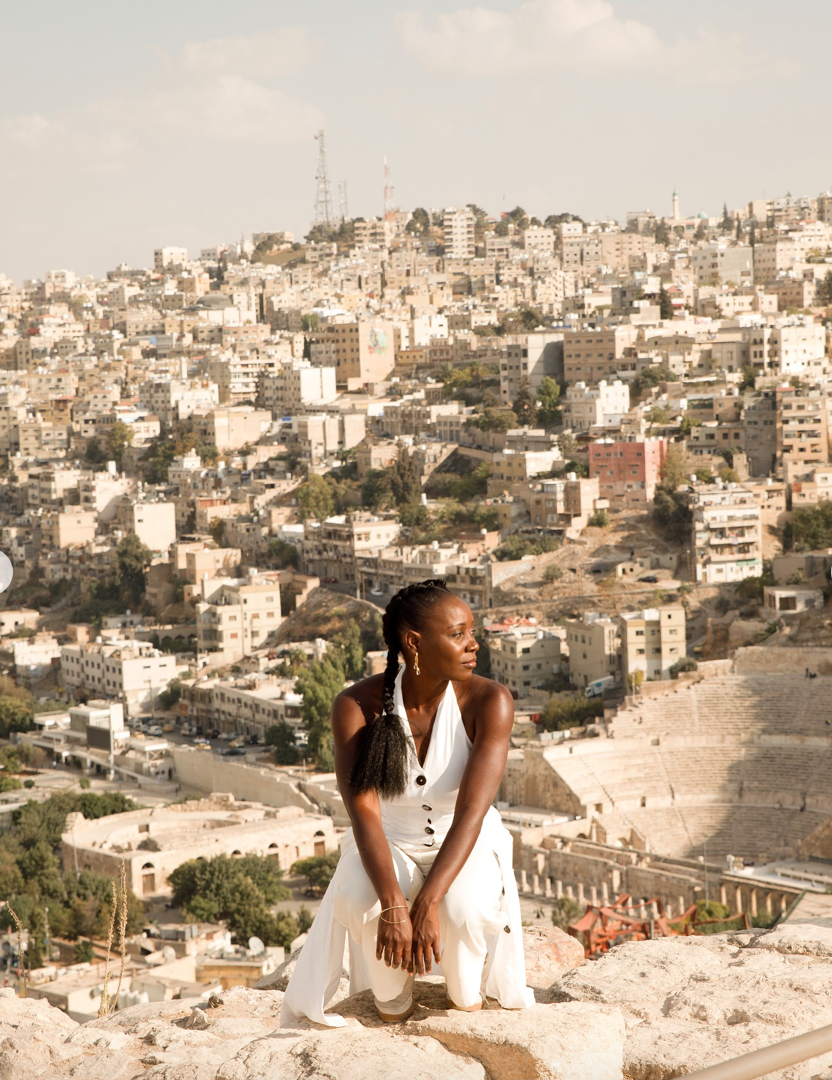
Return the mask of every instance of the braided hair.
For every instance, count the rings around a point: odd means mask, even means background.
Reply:
[[[394,595],[386,607],[382,622],[383,637],[388,651],[382,691],[382,713],[369,725],[350,775],[350,784],[356,794],[376,789],[380,797],[388,799],[401,796],[406,789],[409,745],[403,724],[406,718],[396,715],[394,693],[399,664],[398,658],[402,648],[402,633],[405,629],[422,630],[426,616],[435,605],[451,595],[443,579],[430,579],[407,586]]]

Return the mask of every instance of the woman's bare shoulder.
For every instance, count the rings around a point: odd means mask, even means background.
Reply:
[[[344,712],[352,713],[357,706],[368,722],[381,713],[382,703],[383,675],[379,674],[357,681],[342,691],[335,699],[333,706],[333,716],[336,717]]]

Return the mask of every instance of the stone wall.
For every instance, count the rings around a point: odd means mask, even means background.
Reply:
[[[231,792],[237,799],[261,803],[276,807],[294,805],[310,812],[319,812],[317,806],[280,772],[225,760],[212,753],[194,750],[189,747],[171,747],[173,759],[180,784],[208,793],[215,791]]]

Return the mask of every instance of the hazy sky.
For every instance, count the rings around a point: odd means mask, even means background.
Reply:
[[[493,214],[520,204],[537,216],[569,210],[592,218],[646,207],[668,214],[674,184],[680,192],[682,212],[718,212],[756,197],[817,193],[832,185],[832,67],[829,60],[832,7],[826,0],[701,0],[679,4],[660,0],[489,0],[481,6],[464,6],[464,0],[364,0],[359,4],[310,0],[147,0],[131,5],[100,0],[26,5],[3,0],[0,78],[0,271],[20,280],[60,266],[98,275],[120,262],[149,266],[154,248],[166,243],[196,249],[256,231],[288,228],[302,236],[310,224],[315,197],[316,129],[326,128],[332,189],[346,179],[350,214],[369,217],[382,211],[382,157],[388,157],[400,207],[437,207],[475,201]]]

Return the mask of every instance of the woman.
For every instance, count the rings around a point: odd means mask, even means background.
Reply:
[[[350,991],[373,990],[377,1012],[385,1022],[401,1022],[413,1012],[413,976],[439,969],[446,982],[448,1006],[472,1012],[482,1007],[481,986],[505,1007],[522,1009],[534,1001],[525,985],[519,904],[511,866],[512,842],[492,804],[505,766],[513,717],[512,697],[504,687],[474,674],[477,650],[471,610],[437,579],[405,587],[391,599],[382,621],[388,661],[384,674],[359,681],[336,697],[332,711],[336,774],[352,826],[343,839],[340,861],[283,998],[281,1026],[291,1026],[299,1015],[333,1027],[344,1023],[343,1018],[323,1013],[339,982],[346,932],[350,934]]]

